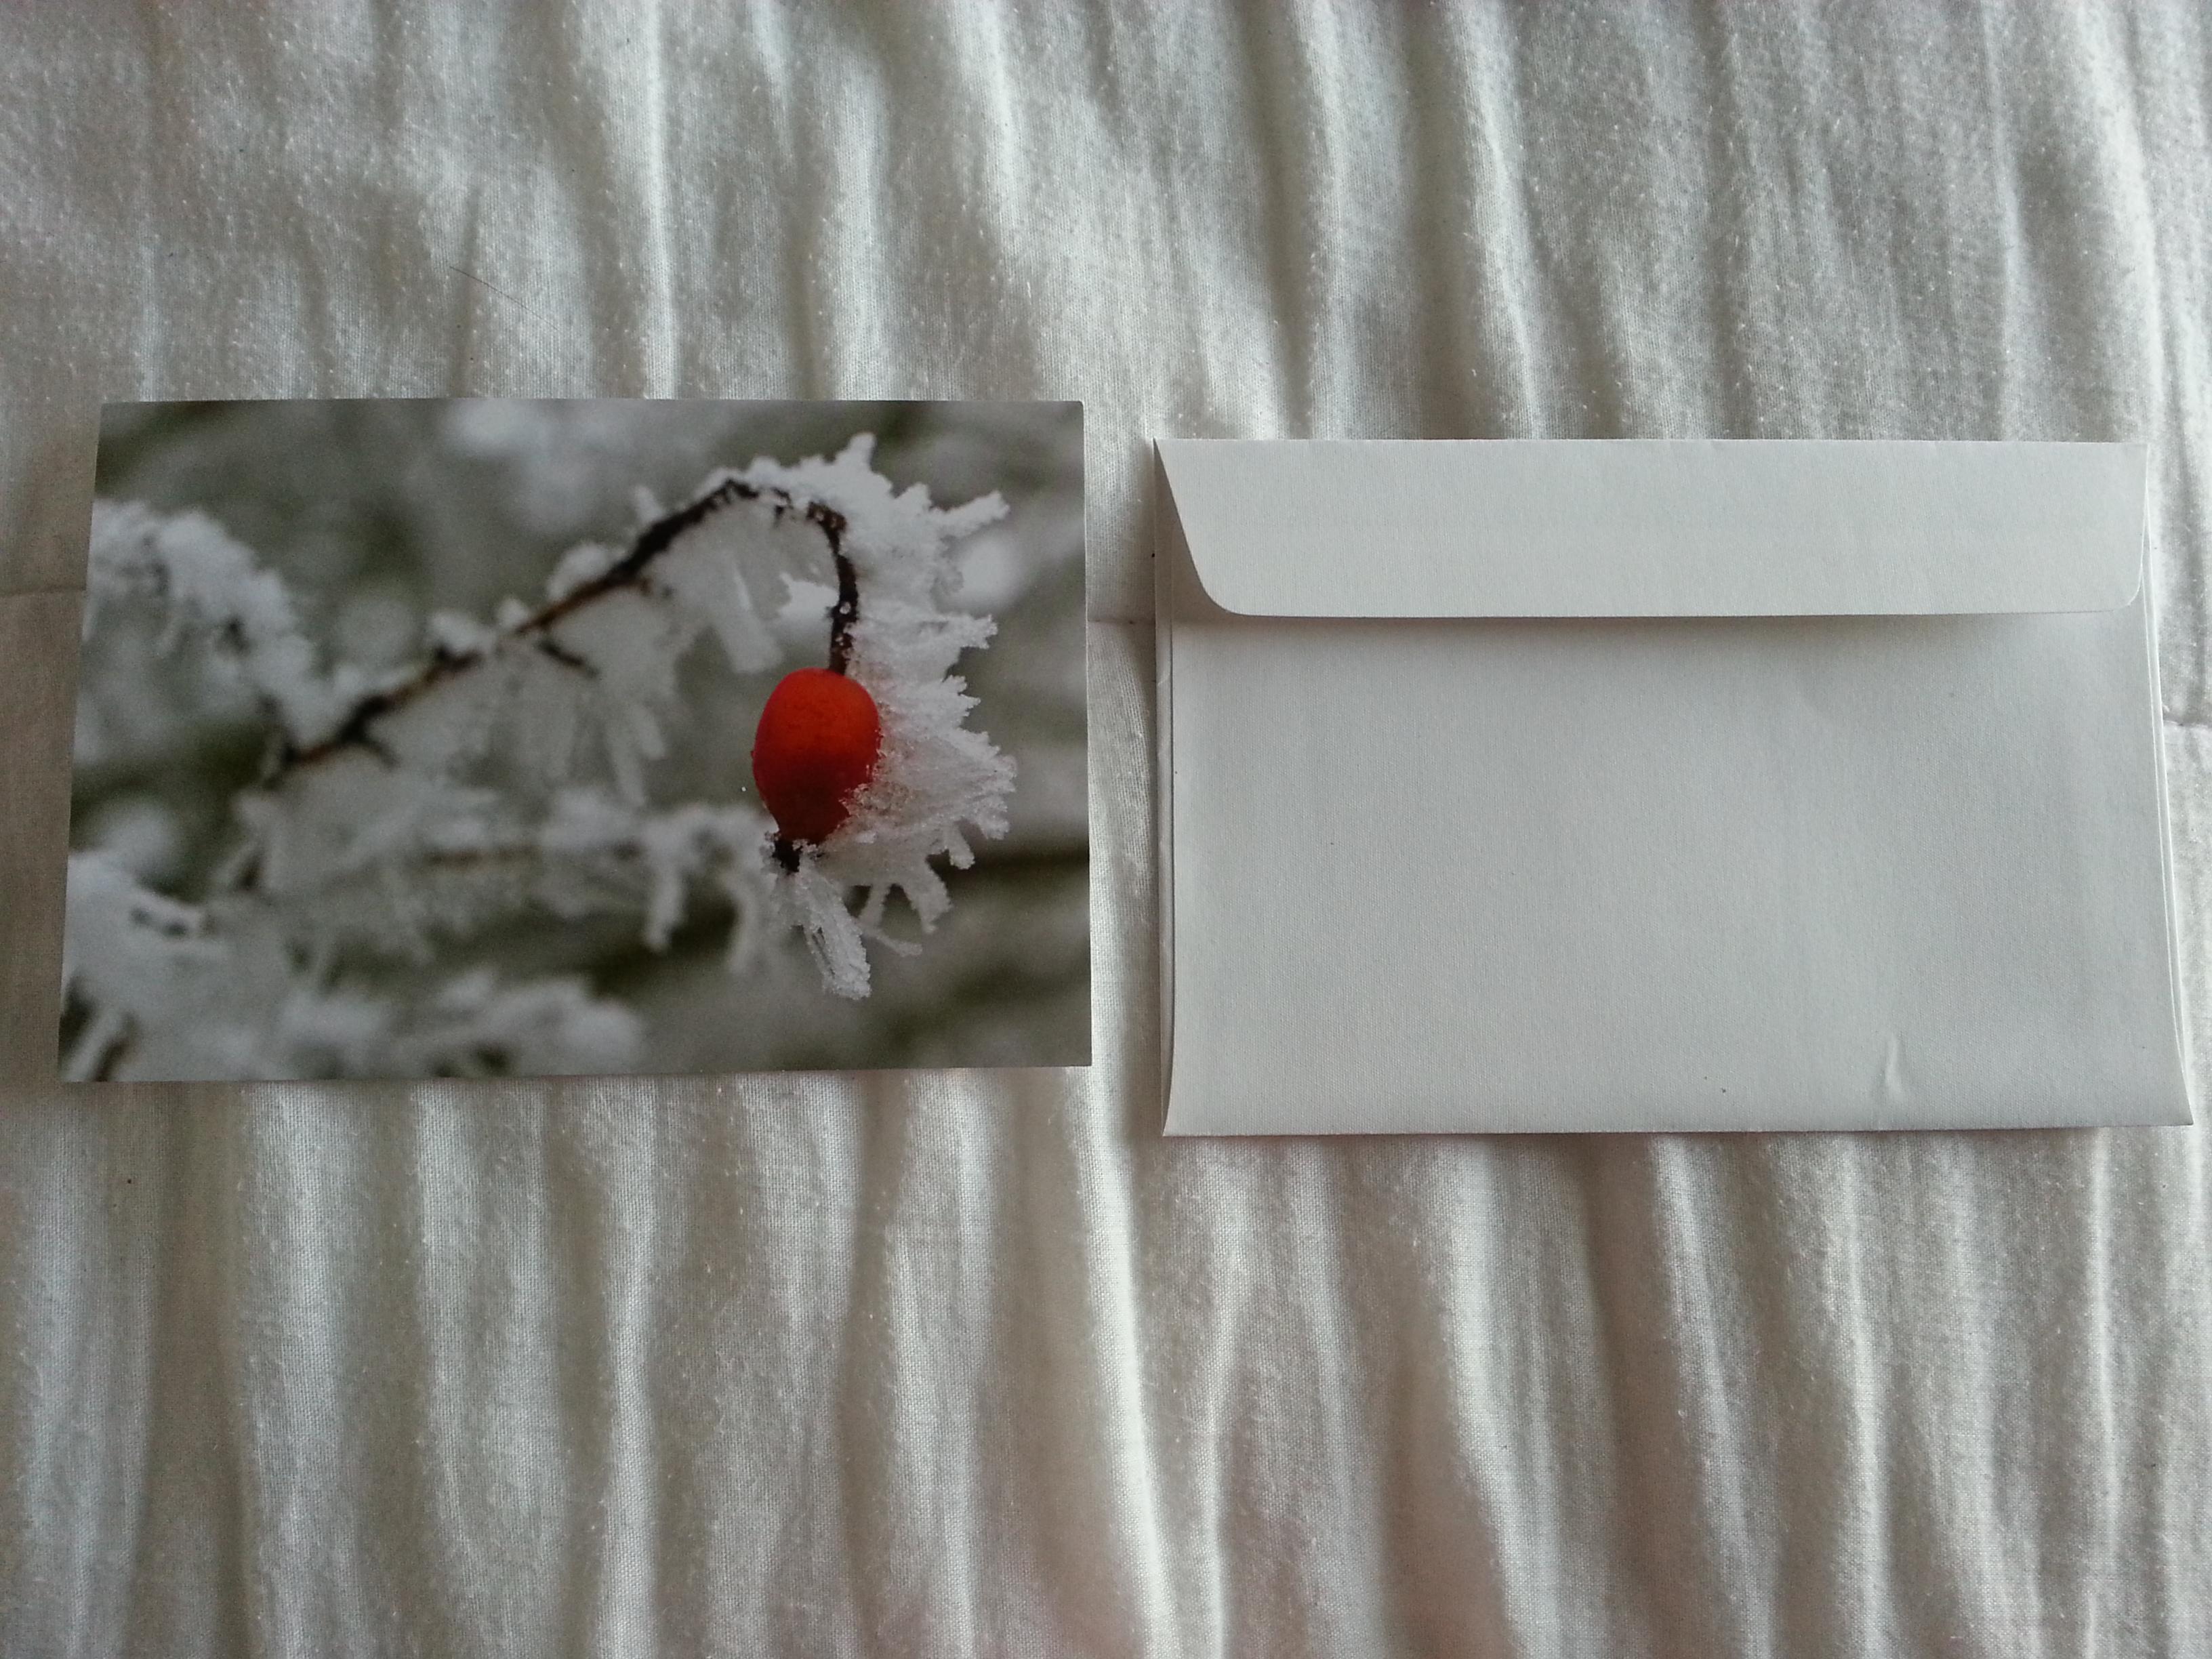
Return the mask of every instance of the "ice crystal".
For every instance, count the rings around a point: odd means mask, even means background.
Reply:
[[[806,935],[830,989],[845,997],[866,996],[871,981],[864,938],[889,939],[879,924],[889,896],[902,893],[927,933],[950,905],[945,883],[930,861],[942,854],[957,869],[973,863],[969,832],[992,838],[1005,834],[1015,766],[985,735],[965,724],[975,703],[953,670],[963,651],[985,647],[995,629],[991,620],[947,608],[960,580],[949,550],[1006,512],[995,492],[951,511],[935,507],[921,485],[898,493],[872,465],[872,440],[862,435],[832,460],[809,459],[790,468],[761,460],[743,475],[750,483],[778,486],[799,502],[818,502],[842,517],[845,552],[857,571],[860,603],[848,672],[873,696],[882,717],[883,743],[876,769],[842,828],[776,883],[777,910]],[[848,906],[854,889],[866,894],[857,915]]]

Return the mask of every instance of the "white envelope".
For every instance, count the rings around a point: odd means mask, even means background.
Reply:
[[[2172,909],[2139,445],[1887,442],[1161,441],[1158,446],[1164,1011],[1169,1133],[1849,1128],[2184,1123],[2191,1116]]]

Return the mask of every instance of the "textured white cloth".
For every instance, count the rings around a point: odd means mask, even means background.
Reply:
[[[1189,1144],[1159,1138],[1148,790],[1150,434],[1937,436],[2147,439],[2191,997],[2212,988],[2212,31],[2200,6],[1858,7],[1001,6],[10,6],[0,24],[0,939],[8,1091],[0,1109],[0,1654],[1956,1654],[2000,1658],[2212,1653],[2212,1314],[2203,1133]],[[73,605],[96,398],[459,393],[1080,397],[1089,404],[1098,1063],[1091,1072],[441,1088],[59,1089],[34,1081],[51,1059]]]

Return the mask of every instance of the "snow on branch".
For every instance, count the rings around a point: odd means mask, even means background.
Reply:
[[[189,637],[254,689],[290,741],[324,729],[336,718],[348,690],[319,673],[314,647],[302,632],[291,597],[280,576],[260,567],[252,553],[204,514],[190,512],[165,518],[137,503],[94,502],[92,519],[84,625],[87,636],[124,600],[149,601],[165,611],[164,650],[178,650]]]
[[[776,529],[788,518],[817,530],[838,575],[841,595],[849,596],[854,585],[850,564],[842,550],[843,518],[819,501],[800,501],[781,489],[761,487],[736,474],[724,474],[709,482],[684,507],[647,523],[623,554],[587,544],[564,559],[549,582],[547,600],[538,610],[511,613],[503,626],[486,630],[451,617],[438,624],[437,650],[422,667],[364,695],[340,714],[327,735],[283,756],[276,781],[356,746],[389,756],[377,732],[383,723],[457,681],[498,666],[501,653],[531,648],[573,673],[595,678],[602,666],[586,653],[590,608],[623,595],[675,614],[657,617],[680,651],[702,626],[713,629],[733,668],[746,673],[774,664],[776,650],[752,604],[747,579],[712,538],[691,536],[719,514],[740,503],[751,505]],[[845,648],[853,600],[842,597],[830,643],[833,663]]]
[[[303,971],[264,908],[222,904],[185,906],[148,890],[111,858],[94,852],[70,859],[64,990],[92,1011],[62,1065],[65,1079],[82,1081],[148,1077],[173,1080],[590,1073],[624,1070],[636,1054],[642,1028],[635,1014],[617,1002],[594,996],[579,978],[559,975],[511,983],[481,966],[456,974],[414,995],[378,994]]]

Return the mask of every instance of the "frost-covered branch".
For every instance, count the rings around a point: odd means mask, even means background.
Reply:
[[[866,437],[836,457],[714,473],[672,513],[644,499],[625,545],[581,544],[559,561],[534,605],[509,599],[489,622],[445,612],[430,618],[426,658],[379,681],[343,665],[324,671],[285,583],[210,519],[102,501],[94,511],[87,638],[130,603],[156,614],[164,651],[198,648],[255,696],[273,729],[264,777],[232,799],[233,844],[193,902],[155,890],[102,851],[80,851],[70,866],[68,992],[80,1016],[72,1075],[253,1077],[620,1069],[640,1037],[636,1017],[570,976],[513,981],[474,966],[395,994],[390,963],[431,963],[515,915],[636,915],[645,945],[664,950],[702,890],[729,906],[729,966],[745,972],[779,925],[800,933],[836,995],[867,995],[870,943],[900,952],[921,948],[888,926],[889,900],[901,893],[926,934],[951,903],[935,860],[969,865],[972,837],[1004,834],[1014,765],[967,720],[975,705],[953,667],[993,637],[993,620],[949,607],[959,583],[949,550],[1006,510],[995,494],[948,511],[878,475]],[[866,693],[871,751],[830,815],[793,839],[748,803],[652,802],[683,659],[708,634],[739,676],[777,668],[783,649],[767,620],[820,605],[829,673]]]
[[[414,994],[380,994],[307,970],[265,906],[186,906],[148,890],[114,860],[95,852],[70,859],[64,995],[89,1012],[62,1066],[70,1080],[149,1078],[173,1080],[596,1073],[623,1070],[635,1057],[642,1027],[634,1013],[570,975],[512,982],[484,968],[465,969]]]
[[[290,593],[280,576],[261,568],[252,553],[204,514],[192,512],[165,517],[137,502],[94,503],[83,627],[88,636],[124,601],[149,602],[165,616],[161,649],[173,653],[190,636],[251,687],[289,740],[328,727],[356,687],[343,676],[326,678],[318,670],[316,649],[302,631]]]
[[[394,958],[428,961],[439,945],[471,937],[501,918],[537,911],[569,921],[597,915],[641,915],[641,938],[653,951],[665,949],[698,889],[717,891],[732,908],[727,956],[733,972],[752,964],[767,915],[769,878],[758,854],[769,822],[750,807],[693,803],[648,814],[595,790],[564,790],[544,820],[529,824],[503,819],[489,802],[484,817],[459,816],[427,827],[408,856],[327,869],[317,881],[285,895],[299,941],[314,951],[364,951]]]
[[[562,589],[536,611],[521,614],[489,639],[449,627],[428,663],[393,684],[362,694],[337,717],[328,735],[281,754],[270,782],[281,784],[286,773],[321,763],[351,747],[365,748],[391,759],[374,734],[378,723],[452,681],[484,668],[504,638],[527,644],[559,665],[588,676],[595,672],[590,660],[561,642],[559,626],[588,606],[623,592],[652,594],[655,565],[672,551],[680,539],[715,514],[740,501],[763,503],[779,522],[788,514],[821,531],[837,576],[838,599],[830,615],[830,657],[840,672],[850,651],[850,629],[857,613],[857,580],[842,545],[846,526],[842,515],[819,501],[798,501],[786,490],[725,475],[679,508],[641,526],[627,551],[603,569]],[[755,654],[748,642],[732,649],[732,660]],[[738,633],[749,641],[750,632],[738,618]]]

